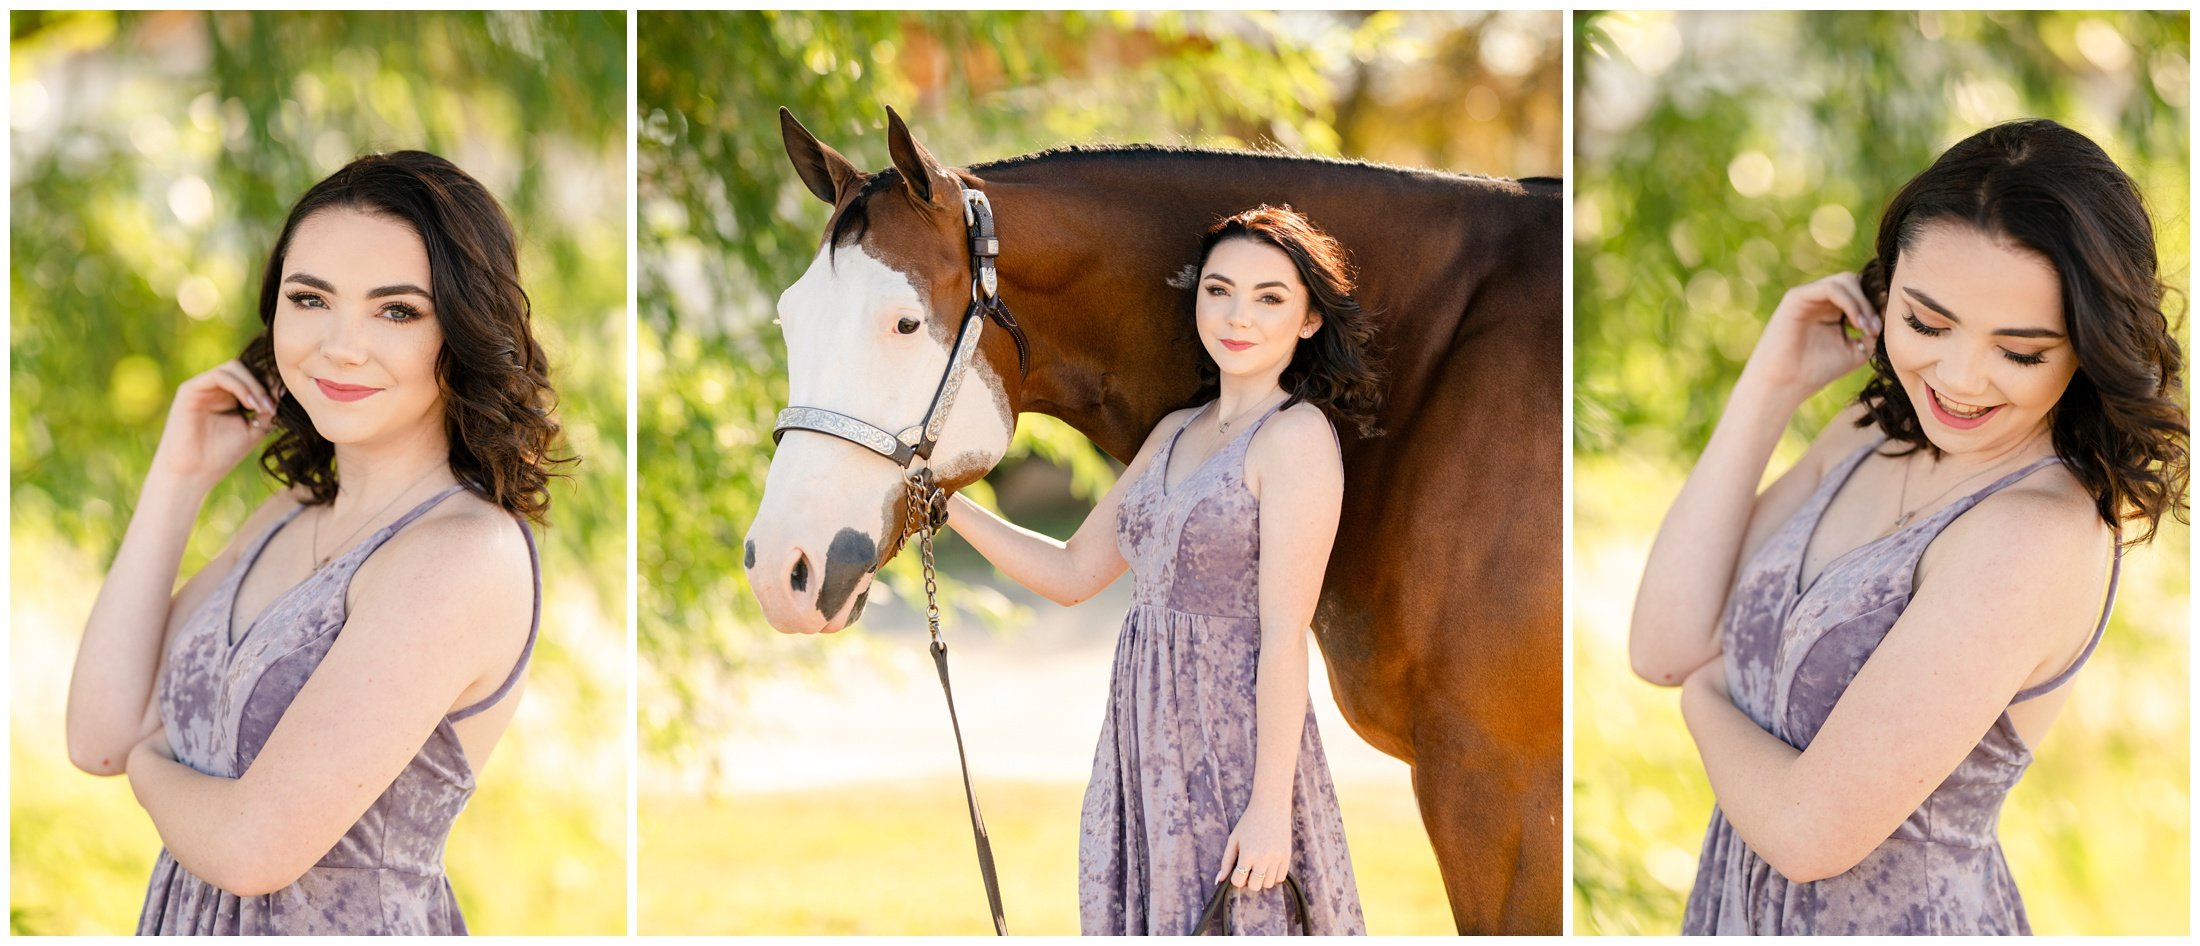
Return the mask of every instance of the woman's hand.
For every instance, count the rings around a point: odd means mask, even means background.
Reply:
[[[177,389],[153,464],[153,472],[209,489],[237,464],[272,429],[277,400],[241,361],[231,360],[187,380]]]
[[[1235,887],[1257,891],[1265,890],[1282,883],[1291,859],[1291,834],[1290,811],[1287,805],[1255,805],[1249,807],[1229,836],[1217,882],[1227,878]]]
[[[1881,318],[1867,299],[1856,273],[1840,273],[1790,289],[1778,303],[1745,368],[1742,383],[1763,385],[1776,396],[1797,405],[1827,385],[1863,364],[1874,348],[1882,326]],[[1844,326],[1854,326],[1859,336],[1851,337]]]

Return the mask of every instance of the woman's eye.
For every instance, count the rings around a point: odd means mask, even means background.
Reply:
[[[1221,296],[1226,294],[1226,290],[1222,286],[1214,284],[1210,284],[1204,288],[1206,293],[1211,296]]]
[[[915,333],[920,325],[919,320],[911,317],[903,317],[896,324],[896,333],[907,335]]]
[[[1905,311],[1903,318],[1910,328],[1927,337],[1938,337],[1948,330],[1944,328],[1933,328],[1926,325],[1915,315],[1914,311]]]
[[[416,320],[422,317],[420,311],[411,306],[400,303],[394,303],[385,307],[382,311],[384,317],[395,322],[407,322]]]
[[[295,305],[302,308],[326,308],[324,300],[316,294],[308,292],[295,292],[286,297]]]
[[[2010,351],[2004,349],[2003,354],[2010,361],[2023,366],[2036,366],[2044,363],[2046,359],[2044,353],[2027,354]]]
[[[1272,294],[1261,296],[1261,300],[1264,304],[1273,305],[1280,305],[1283,301],[1282,297]]]

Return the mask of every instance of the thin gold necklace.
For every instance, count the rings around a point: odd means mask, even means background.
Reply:
[[[1974,481],[1986,474],[2011,465],[2008,460],[2003,460],[1974,473],[1956,482],[1917,506],[1901,513],[1889,529],[1889,533],[1902,529],[1920,512],[1947,496],[1957,488]],[[1901,488],[1898,498],[1898,511],[1905,506],[1910,470],[1914,463],[1904,467]]]
[[[1218,422],[1218,436],[1226,435],[1230,425],[1235,423],[1249,414],[1255,409],[1265,404],[1274,397],[1274,393],[1264,397],[1253,405],[1242,410],[1229,419]],[[1216,404],[1219,416],[1219,395]]]
[[[322,520],[333,513],[333,500],[326,515],[315,517],[310,550],[316,557],[316,569],[324,567],[369,523],[378,518],[399,500],[408,494],[434,473],[437,467],[432,467],[391,497],[387,502],[364,519],[325,556],[320,555],[319,528]]]

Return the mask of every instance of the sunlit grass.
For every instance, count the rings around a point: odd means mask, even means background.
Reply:
[[[713,798],[647,794],[640,813],[640,930],[646,934],[982,935],[992,933],[959,781],[851,785],[805,793],[743,794]],[[1082,785],[1061,783],[990,783],[979,786],[1011,933],[1073,935],[1078,932],[1077,851]],[[1372,934],[1450,935],[1454,930],[1431,850],[1409,793],[1390,785],[1337,785],[1362,905]]]
[[[2035,931],[2041,934],[2183,934],[2188,930],[2189,754],[2187,527],[2171,525],[2152,548],[2129,555],[2113,623],[2031,769],[2009,797],[2001,819],[2001,837]],[[1594,934],[1665,934],[1677,932],[1713,799],[1678,710],[1677,691],[1643,684],[1627,669],[1625,625],[1648,546],[1685,470],[1601,457],[1576,460],[1575,823],[1574,929]]]

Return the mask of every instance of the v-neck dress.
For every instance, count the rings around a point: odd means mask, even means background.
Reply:
[[[1133,603],[1120,629],[1109,700],[1082,811],[1079,893],[1082,931],[1089,935],[1190,934],[1216,884],[1229,834],[1250,803],[1256,751],[1256,671],[1261,642],[1259,611],[1259,504],[1243,482],[1244,455],[1254,433],[1281,405],[1249,425],[1171,488],[1166,475],[1182,426],[1120,501],[1117,547],[1133,571]],[[1291,800],[1291,858],[1288,869],[1306,895],[1311,934],[1365,934],[1340,814],[1310,706],[1298,748]],[[1234,891],[1234,933],[1280,935],[1290,926],[1282,886],[1257,893]]]
[[[1791,883],[1752,850],[1715,807],[1682,926],[1687,934],[2029,934],[2026,912],[1998,841],[1997,824],[2002,802],[2034,758],[2006,711],[1937,789],[1874,851],[1841,875],[1809,883]],[[1917,566],[1930,543],[1956,518],[1995,493],[2058,461],[2052,456],[2023,467],[1923,518],[1832,559],[1806,587],[1800,578],[1808,542],[1836,493],[1883,440],[1858,449],[1831,470],[1805,505],[1752,556],[1734,589],[1720,631],[1731,699],[1756,724],[1799,750],[1808,747],[1842,694],[1908,605]],[[2120,547],[2099,621],[2084,651],[2055,677],[2014,694],[2012,705],[2041,696],[2073,678],[2105,631],[2120,569]]]
[[[417,754],[336,845],[297,881],[271,894],[240,898],[193,875],[163,849],[156,861],[137,929],[139,935],[168,934],[464,934],[467,929],[441,864],[450,826],[474,790],[476,778],[453,725],[497,703],[517,684],[531,656],[541,612],[540,562],[532,531],[521,521],[534,575],[534,617],[521,655],[504,683],[487,698],[444,717]],[[273,537],[307,507],[293,508],[249,546],[230,575],[177,632],[155,697],[178,762],[207,775],[235,779],[247,771],[284,713],[330,649],[347,620],[346,592],[359,566],[392,536],[463,487],[455,484],[420,504],[276,598],[232,644],[230,637],[240,584]]]

